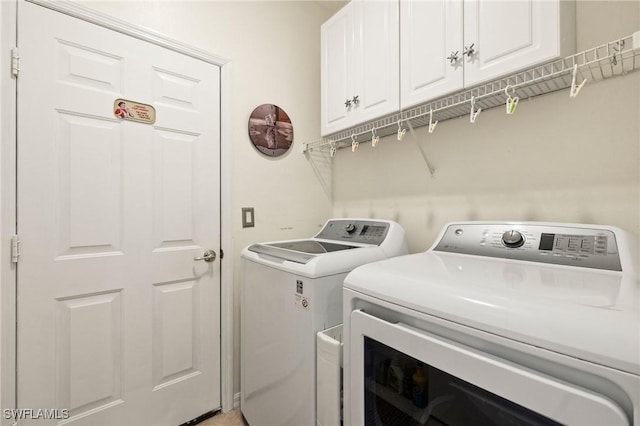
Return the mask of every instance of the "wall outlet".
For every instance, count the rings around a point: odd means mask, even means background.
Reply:
[[[242,208],[242,227],[245,228],[250,227],[254,227],[255,225],[254,208],[250,207],[246,208]]]

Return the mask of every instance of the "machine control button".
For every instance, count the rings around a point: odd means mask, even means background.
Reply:
[[[352,223],[350,223],[345,226],[345,230],[348,234],[352,234],[356,229],[356,225]]]
[[[521,247],[525,242],[524,236],[519,231],[515,230],[511,230],[504,232],[502,236],[502,240],[503,244],[507,247],[514,248]]]

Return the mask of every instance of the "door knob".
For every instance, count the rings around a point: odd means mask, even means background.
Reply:
[[[207,262],[211,262],[215,261],[216,257],[216,252],[212,250],[206,250],[203,255],[204,256],[194,257],[194,261],[199,261],[203,260]]]

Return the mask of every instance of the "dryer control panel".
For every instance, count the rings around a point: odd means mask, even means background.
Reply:
[[[390,227],[390,223],[383,221],[352,219],[334,219],[328,221],[320,232],[314,237],[326,239],[378,245],[382,244],[386,237]]]
[[[601,228],[591,228],[567,225],[560,226],[532,223],[462,223],[451,224],[447,227],[433,250],[439,251],[537,262],[618,271],[622,271],[615,234],[612,230]]]

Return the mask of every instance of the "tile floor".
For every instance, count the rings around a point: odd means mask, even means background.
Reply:
[[[225,413],[220,413],[198,424],[197,426],[249,426],[244,420],[239,408]]]

